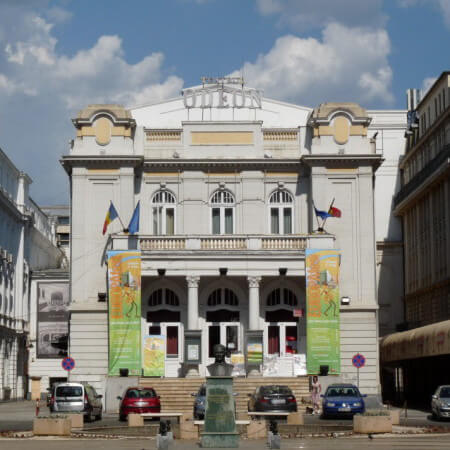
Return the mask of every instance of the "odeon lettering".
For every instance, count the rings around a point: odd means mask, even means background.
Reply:
[[[241,89],[228,86],[219,86],[214,88],[208,87],[193,89],[186,89],[182,91],[184,104],[185,108],[239,108],[237,109],[246,108],[254,109],[261,108],[261,104],[262,94],[260,90],[244,88]]]

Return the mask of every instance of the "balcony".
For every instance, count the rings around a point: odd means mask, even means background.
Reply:
[[[186,251],[195,250],[208,252],[211,251],[233,251],[237,252],[248,251],[259,251],[263,252],[278,251],[303,251],[307,248],[334,248],[334,237],[326,234],[314,234],[312,235],[204,235],[194,235],[152,236],[139,235],[139,242],[141,251],[154,251],[158,252],[163,251]],[[113,248],[117,248],[117,243],[116,241]],[[120,235],[114,239],[120,239]]]

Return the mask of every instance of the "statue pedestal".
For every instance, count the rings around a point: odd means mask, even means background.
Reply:
[[[206,403],[204,431],[201,435],[201,446],[204,448],[239,448],[239,434],[236,429],[235,416],[235,407],[233,393],[233,377],[216,377],[206,377]]]

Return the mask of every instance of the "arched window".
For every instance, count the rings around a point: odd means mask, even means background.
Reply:
[[[278,190],[273,192],[269,199],[270,221],[270,232],[273,234],[292,234],[293,230],[293,197],[287,190]]]
[[[180,322],[180,313],[179,308],[180,304],[178,296],[172,290],[165,288],[160,288],[151,294],[148,299],[148,304],[149,310],[147,313],[147,322]]]
[[[211,198],[211,212],[212,234],[234,234],[234,212],[235,200],[233,194],[225,190],[221,190],[215,192]]]
[[[218,289],[212,292],[208,298],[207,304],[210,306],[226,305],[231,306],[238,306],[239,302],[238,298],[234,292],[231,289],[225,288],[223,289]]]
[[[298,318],[293,318],[293,308],[298,307],[298,299],[292,291],[286,288],[277,288],[268,295],[266,302],[266,322],[297,322]]]
[[[166,305],[178,307],[179,305],[179,301],[178,296],[171,290],[166,288],[162,288],[153,292],[150,296],[148,300],[148,306],[153,307],[157,306]]]
[[[284,305],[293,307],[298,305],[298,302],[297,298],[293,292],[286,288],[282,289],[279,288],[274,290],[268,295],[267,300],[267,306]]]
[[[207,302],[207,306],[212,309],[206,312],[207,322],[232,322],[239,321],[240,314],[238,309],[239,305],[239,300],[236,294],[230,288],[220,288],[213,291],[209,296]]]
[[[164,190],[160,190],[153,195],[152,204],[153,230],[153,234],[158,235],[175,235],[175,208],[176,202],[175,197],[171,192]]]

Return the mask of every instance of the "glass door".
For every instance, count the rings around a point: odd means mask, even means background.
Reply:
[[[178,322],[162,322],[160,323],[147,323],[147,330],[149,335],[161,335],[165,337],[165,377],[178,377],[183,357],[182,353],[183,349],[183,335],[182,324]]]
[[[230,353],[237,353],[242,352],[241,333],[241,324],[238,322],[211,322],[207,324],[208,335],[207,338],[207,364],[210,364],[214,362],[214,346],[218,344],[222,344],[228,349]],[[227,358],[227,362],[230,363],[230,358]]]

